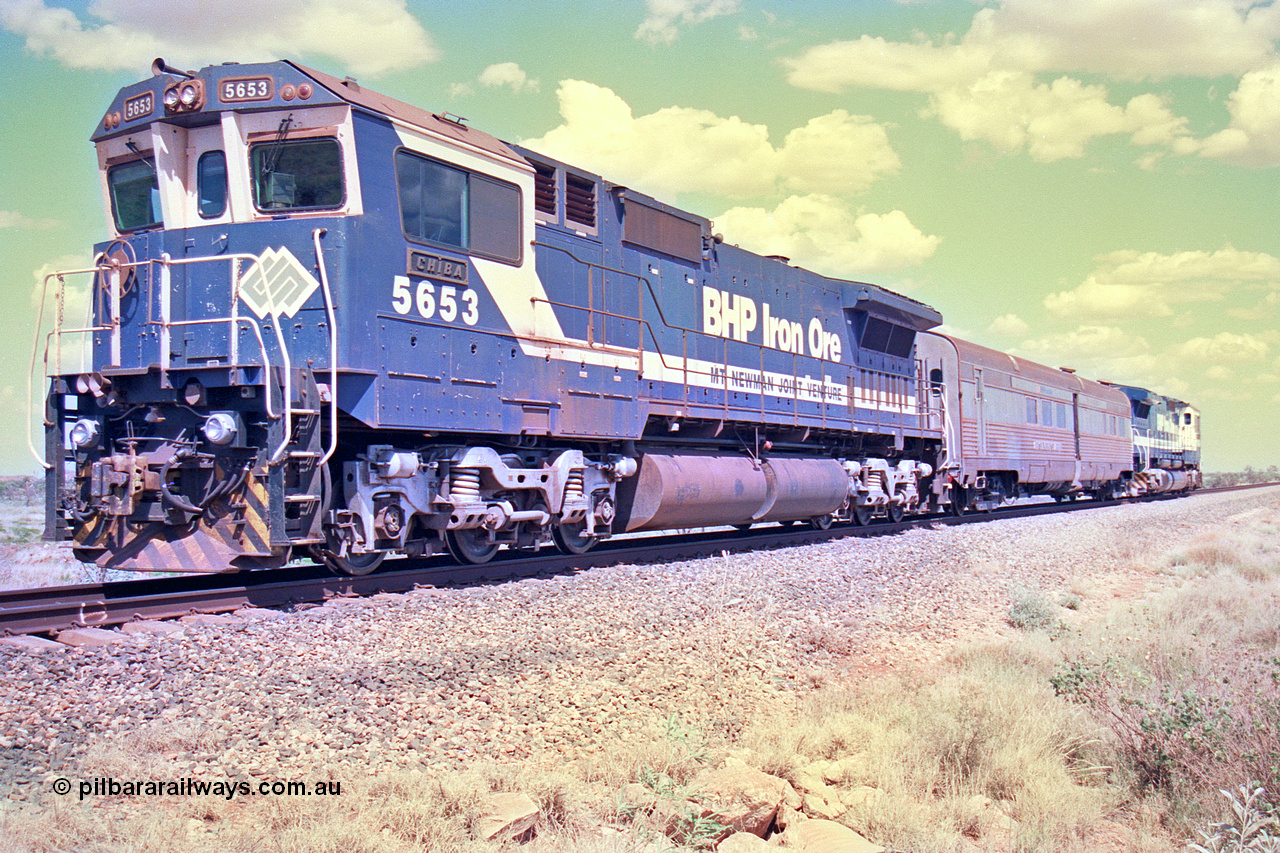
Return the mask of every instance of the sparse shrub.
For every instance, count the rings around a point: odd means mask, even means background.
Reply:
[[[1057,614],[1057,608],[1044,593],[1038,590],[1017,587],[1011,591],[1012,602],[1007,614],[1007,621],[1014,627],[1027,631],[1053,631],[1060,628],[1061,622]]]
[[[1176,683],[1154,679],[1111,663],[1073,659],[1064,662],[1049,681],[1057,694],[1092,708],[1109,727],[1139,792],[1158,790],[1173,795],[1177,809],[1191,819],[1212,809],[1204,794],[1229,784],[1231,779],[1254,778],[1275,789],[1280,789],[1280,657],[1263,661],[1245,654],[1221,654],[1217,658],[1198,662]]]
[[[1252,789],[1242,784],[1238,789],[1239,797],[1226,790],[1219,791],[1230,803],[1231,821],[1211,825],[1209,831],[1197,831],[1203,842],[1189,844],[1189,850],[1199,853],[1275,853],[1280,850],[1280,821],[1276,815],[1276,807],[1265,800],[1266,790],[1259,786]]]

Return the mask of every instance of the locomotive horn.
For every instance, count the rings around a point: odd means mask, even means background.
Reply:
[[[188,79],[194,79],[194,74],[170,67],[165,62],[163,58],[158,57],[152,62],[151,69],[154,76],[160,76],[163,74],[169,74],[181,76]]]

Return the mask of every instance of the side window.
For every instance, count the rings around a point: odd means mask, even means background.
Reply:
[[[520,201],[520,190],[515,185],[495,180],[479,175],[470,175],[470,249],[476,253],[518,263],[521,256]]]
[[[340,207],[345,199],[340,146],[335,138],[317,139],[285,140],[257,143],[250,148],[254,203],[259,210],[270,212],[329,209]]]
[[[161,211],[158,182],[154,163],[149,159],[131,161],[112,167],[108,171],[108,183],[113,215],[117,231],[130,232],[156,226],[161,223]]]
[[[396,171],[403,230],[408,239],[452,247],[512,263],[519,263],[522,257],[521,194],[517,185],[472,173],[402,150],[396,154]]]
[[[202,218],[216,218],[222,216],[227,210],[227,165],[225,153],[219,149],[202,154],[197,163],[197,178],[198,212]]]
[[[396,160],[396,170],[404,232],[411,238],[462,248],[467,247],[466,220],[465,216],[467,183],[465,172],[400,151]]]
[[[1035,398],[1027,397],[1025,405],[1026,411],[1026,423],[1033,424],[1037,423],[1037,403]]]

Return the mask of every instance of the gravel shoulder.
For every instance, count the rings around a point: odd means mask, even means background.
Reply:
[[[489,761],[553,767],[640,744],[671,723],[730,737],[758,718],[794,709],[816,689],[894,671],[925,670],[962,644],[1003,636],[1011,594],[1019,588],[1081,595],[1084,613],[1102,611],[1115,598],[1137,598],[1174,579],[1155,568],[1160,558],[1213,529],[1280,502],[1279,487],[1142,504],[1109,506],[1060,516],[1004,521],[662,565],[624,565],[560,577],[340,601],[291,614],[249,613],[232,625],[186,625],[180,634],[130,637],[113,646],[33,653],[0,646],[0,788],[9,803],[49,804],[51,781],[151,771],[152,778],[247,776],[260,779],[365,778],[397,768],[438,774]]]

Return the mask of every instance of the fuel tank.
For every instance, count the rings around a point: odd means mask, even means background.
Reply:
[[[619,489],[619,513],[613,528],[618,532],[731,525],[810,518],[835,512],[848,500],[850,477],[837,460],[781,458],[758,460],[742,456],[646,454],[641,458],[637,475],[622,482]]]

